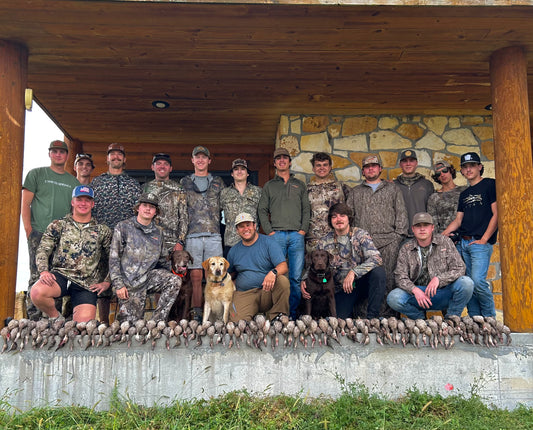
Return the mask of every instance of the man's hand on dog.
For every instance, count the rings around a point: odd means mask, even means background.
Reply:
[[[129,298],[129,294],[127,289],[126,287],[122,287],[122,288],[116,290],[117,299],[118,298],[124,300],[128,299]]]
[[[265,277],[262,286],[265,291],[271,291],[273,288],[276,281],[276,276],[273,272],[269,271]]]
[[[304,280],[302,280],[300,285],[302,298],[305,299],[311,299],[311,295],[307,292],[306,287],[307,289],[306,281]]]

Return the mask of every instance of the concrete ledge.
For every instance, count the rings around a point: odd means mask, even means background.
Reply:
[[[86,352],[75,346],[72,352],[68,346],[58,352],[25,350],[20,353],[6,352],[1,357],[0,392],[7,403],[22,410],[45,405],[57,406],[80,405],[103,410],[108,409],[112,389],[117,386],[119,394],[138,404],[149,406],[167,404],[176,399],[206,398],[245,388],[249,392],[273,395],[281,393],[317,397],[321,395],[336,397],[342,393],[342,382],[363,384],[372,392],[388,398],[397,398],[413,387],[429,393],[457,393],[469,397],[473,391],[481,396],[487,404],[502,408],[514,408],[520,403],[533,408],[533,334],[513,334],[513,346],[495,348],[458,344],[451,350],[424,348],[416,349],[409,344],[406,348],[396,345],[377,345],[373,337],[369,346],[361,346],[346,339],[332,349],[327,347],[303,348],[266,348],[262,351],[245,346],[229,349],[223,345],[195,347],[195,340],[186,349],[183,345],[169,351],[164,348],[164,340],[160,338],[154,352],[148,344],[140,345],[134,341],[130,349],[116,343],[106,348],[90,348]],[[454,385],[454,390],[449,392],[444,388],[447,383]]]

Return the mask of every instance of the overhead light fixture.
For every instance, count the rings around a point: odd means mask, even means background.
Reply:
[[[492,111],[492,104],[489,104],[485,106],[484,109],[488,111]]]
[[[165,109],[169,107],[169,103],[165,101],[159,100],[155,100],[152,102],[152,106],[157,109]]]

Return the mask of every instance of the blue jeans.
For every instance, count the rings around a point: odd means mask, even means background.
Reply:
[[[467,305],[469,316],[480,315],[487,317],[495,317],[496,313],[494,299],[489,283],[486,279],[493,248],[491,244],[470,244],[475,239],[469,240],[461,239],[456,246],[464,261],[466,266],[466,275],[470,277],[474,282],[474,291],[471,299]]]
[[[276,231],[272,237],[281,247],[287,259],[289,268],[290,294],[289,300],[290,312],[290,316],[295,319],[298,316],[297,313],[301,298],[301,292],[300,287],[301,277],[304,266],[304,259],[305,245],[304,236],[295,231]]]
[[[463,310],[472,297],[474,286],[472,279],[466,276],[462,276],[452,283],[442,288],[438,288],[435,295],[431,299],[432,304],[430,308],[426,309],[419,306],[414,294],[409,293],[402,289],[396,288],[387,295],[387,302],[390,307],[412,319],[426,318],[425,312],[429,310],[442,310],[447,309],[446,315],[456,315],[461,316]],[[416,286],[425,292],[426,286]]]

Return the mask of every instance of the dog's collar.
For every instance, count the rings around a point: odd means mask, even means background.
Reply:
[[[326,278],[327,272],[316,272],[316,274],[318,278],[322,278],[322,282],[325,283],[327,283],[327,276]]]
[[[181,278],[185,277],[187,274],[187,270],[183,273],[176,273],[173,268],[171,270],[173,274]]]
[[[214,284],[219,284],[221,287],[224,286],[224,282],[229,275],[227,272],[226,274],[222,280],[220,281],[210,281]]]

